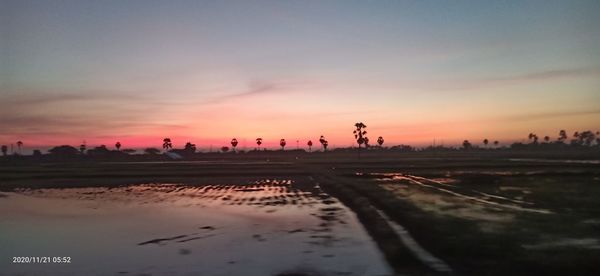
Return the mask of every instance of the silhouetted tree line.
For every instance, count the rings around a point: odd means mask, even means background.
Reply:
[[[336,148],[332,152],[359,151],[366,151],[383,150],[393,152],[438,151],[481,150],[560,150],[594,148],[600,148],[600,132],[594,132],[590,130],[574,132],[570,137],[566,130],[560,130],[554,139],[547,135],[540,139],[536,133],[529,133],[526,137],[528,142],[516,142],[509,145],[501,146],[499,140],[494,140],[491,144],[488,138],[483,139],[479,146],[465,139],[460,147],[430,146],[418,149],[408,145],[397,145],[389,147],[383,147],[385,140],[381,135],[377,140],[377,145],[370,145],[366,130],[367,126],[363,122],[355,123],[353,134],[358,147]],[[68,145],[55,146],[48,151],[49,155],[64,158],[79,156],[84,156],[96,159],[108,159],[121,158],[136,153],[136,149],[122,149],[122,143],[117,141],[114,151],[102,145],[89,149],[84,141],[78,148]],[[191,157],[198,153],[196,145],[190,142],[186,143],[182,149],[174,149],[172,140],[164,137],[162,145],[163,151],[177,154],[183,157]],[[270,151],[265,148],[261,149],[263,138],[256,138],[256,149],[248,151],[237,151],[238,140],[234,137],[230,142],[232,151],[227,145],[220,148],[220,153],[231,153],[229,154],[260,152]],[[143,150],[143,154],[147,156],[161,156],[161,149],[151,147]],[[283,137],[279,142],[281,152],[307,152],[303,149],[285,150],[287,143]],[[17,147],[16,151],[11,147],[11,155],[22,155],[23,141],[16,141]],[[328,152],[329,142],[322,134],[319,139],[323,152]],[[0,148],[3,156],[8,156],[8,146],[3,144]],[[307,143],[309,153],[312,152],[313,143],[310,139]],[[35,149],[33,156],[38,157],[42,156],[41,151]]]

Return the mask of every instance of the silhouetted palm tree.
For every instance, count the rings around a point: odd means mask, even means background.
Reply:
[[[7,155],[8,147],[6,145],[2,145],[1,148],[1,149],[3,156],[6,156]]]
[[[322,145],[323,146],[323,150],[324,152],[327,151],[328,142],[323,135],[321,135],[319,141]]]
[[[184,151],[191,154],[195,153],[197,149],[196,145],[190,142],[187,142],[184,147]]]
[[[225,153],[229,151],[229,147],[225,146],[223,146],[222,148],[221,146],[221,150],[224,154]]]
[[[285,146],[286,146],[286,140],[284,139],[280,139],[280,146],[282,147],[282,151],[283,151]]]
[[[483,144],[485,145],[486,149],[489,143],[489,141],[487,138],[483,140]]]
[[[497,141],[497,140],[493,142],[494,146],[497,147],[498,147],[499,141]]]
[[[536,134],[532,133],[531,132],[528,136],[529,140],[532,140],[533,145],[534,144],[538,144],[538,136]]]
[[[311,152],[313,143],[310,139],[307,143],[307,144],[309,148],[309,152]]]
[[[596,136],[594,132],[588,130],[580,133],[578,133],[576,144],[581,145],[587,146],[591,146],[592,144],[595,140]]]
[[[115,147],[117,150],[118,151],[120,151],[121,145],[121,143],[120,142],[116,142]]]
[[[550,137],[546,135],[545,137],[544,135],[544,140],[547,144],[550,140]]]
[[[560,130],[558,140],[559,142],[563,142],[568,138],[567,136],[567,132],[564,130]]]
[[[464,140],[462,144],[464,149],[468,149],[472,148],[472,144],[467,140]]]
[[[238,142],[236,138],[233,138],[230,143],[231,143],[232,147],[234,152],[236,152],[236,148],[238,144]]]
[[[379,136],[377,140],[377,142],[381,148],[382,144],[383,146],[384,140],[382,136],[381,136]]]
[[[260,150],[260,145],[262,144],[262,140],[264,139],[260,138],[256,138],[256,143],[258,147],[258,150]]]
[[[166,152],[167,151],[172,148],[172,143],[170,138],[164,138],[163,141],[163,148]]]
[[[17,144],[19,154],[22,154],[22,150],[23,142],[21,141],[17,141],[16,145]]]
[[[361,152],[361,145],[364,144],[366,148],[368,144],[368,139],[366,136],[367,132],[368,131],[364,130],[367,126],[361,122],[355,124],[356,129],[353,132],[355,138],[357,143],[358,143],[358,156],[360,160]]]
[[[367,134],[366,130],[364,130],[367,126],[361,122],[355,124],[356,130],[353,131],[353,133],[358,144],[360,151],[361,145],[365,143],[366,134]]]

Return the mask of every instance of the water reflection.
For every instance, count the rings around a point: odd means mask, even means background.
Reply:
[[[402,173],[377,173],[363,174],[361,173],[356,176],[363,177],[372,178],[379,182],[384,183],[385,189],[396,190],[405,186],[398,186],[393,184],[410,184],[419,186],[439,193],[474,202],[492,207],[516,211],[544,214],[552,214],[550,210],[534,208],[529,207],[534,203],[518,199],[506,197],[501,195],[482,192],[475,189],[463,187],[461,185],[457,185],[458,181],[450,178],[428,178]],[[393,185],[385,185],[386,182]]]
[[[389,267],[352,212],[334,198],[309,183],[301,183],[288,180],[266,179],[242,185],[217,185],[195,186],[171,184],[151,184],[121,187],[23,190],[5,194],[0,200],[0,225],[0,244],[7,245],[0,248],[0,258],[7,260],[12,256],[71,256],[73,264],[7,265],[6,273],[53,274],[75,273],[80,274],[136,274],[269,275],[284,273],[363,275],[382,275],[391,274]]]

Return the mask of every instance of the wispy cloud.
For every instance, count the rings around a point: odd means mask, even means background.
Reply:
[[[526,121],[543,119],[547,119],[561,117],[581,116],[590,115],[600,115],[600,109],[593,109],[591,110],[569,111],[553,111],[545,112],[529,113],[525,113],[500,117],[499,120],[508,121]]]
[[[298,93],[300,91],[306,93],[314,90],[317,88],[322,88],[324,83],[316,80],[300,79],[289,80],[291,79],[277,79],[279,80],[257,81],[252,81],[248,83],[246,88],[238,91],[226,91],[228,90],[219,91],[220,96],[215,96],[201,102],[200,104],[212,104],[237,99],[243,99],[251,97],[261,96],[265,95]]]
[[[545,82],[573,78],[600,77],[600,67],[582,67],[580,68],[559,69],[531,72],[507,76],[490,77],[470,79],[458,79],[435,82],[433,86],[428,83],[423,85],[438,90],[469,90],[502,86],[538,82]]]
[[[514,83],[536,81],[540,81],[553,80],[565,78],[581,77],[585,77],[594,76],[600,75],[600,68],[596,67],[588,67],[584,68],[580,68],[562,69],[542,71],[504,77],[491,78],[480,80],[481,82],[488,83],[504,84],[505,83]]]

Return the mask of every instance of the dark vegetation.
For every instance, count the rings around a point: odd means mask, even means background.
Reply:
[[[597,158],[600,153],[600,133],[589,131],[574,132],[570,140],[565,130],[560,130],[557,137],[554,141],[546,135],[541,143],[536,133],[531,133],[527,136],[529,143],[515,143],[502,147],[497,139],[490,146],[490,141],[486,138],[482,140],[481,146],[476,146],[468,140],[464,140],[461,147],[434,145],[418,148],[407,145],[399,145],[384,147],[384,137],[378,136],[377,145],[371,145],[367,136],[366,125],[361,122],[355,124],[354,136],[358,147],[328,149],[329,143],[322,134],[319,139],[323,152],[343,153],[357,152],[359,159],[362,154],[384,156],[399,153],[417,153],[436,154],[453,153],[453,157],[462,152],[469,152],[468,155],[480,156],[511,157],[517,158],[528,157],[559,158],[573,156],[581,158]],[[2,145],[1,149],[4,162],[11,161],[17,162],[26,160],[47,162],[58,161],[160,161],[172,159],[172,157],[162,155],[159,148],[146,148],[139,155],[135,149],[128,148],[121,150],[122,145],[119,141],[115,143],[115,149],[112,150],[103,145],[88,149],[85,143],[81,144],[78,149],[69,145],[56,146],[48,150],[48,154],[42,154],[40,150],[34,150],[34,155],[26,156],[22,154],[23,141],[18,141],[16,151],[11,147],[10,153],[7,145]],[[256,149],[243,151],[237,150],[238,142],[236,138],[231,139],[231,149],[227,146],[222,146],[218,152],[199,152],[196,145],[190,142],[185,143],[184,148],[174,149],[171,138],[163,138],[162,151],[174,153],[187,160],[199,160],[210,158],[256,157],[269,155],[280,156],[273,151],[260,147],[263,143],[263,138],[256,138]],[[298,148],[286,151],[296,155],[301,154],[312,153],[313,141],[307,141],[308,151]],[[285,152],[286,140],[282,138],[279,142],[281,148],[280,152]]]

